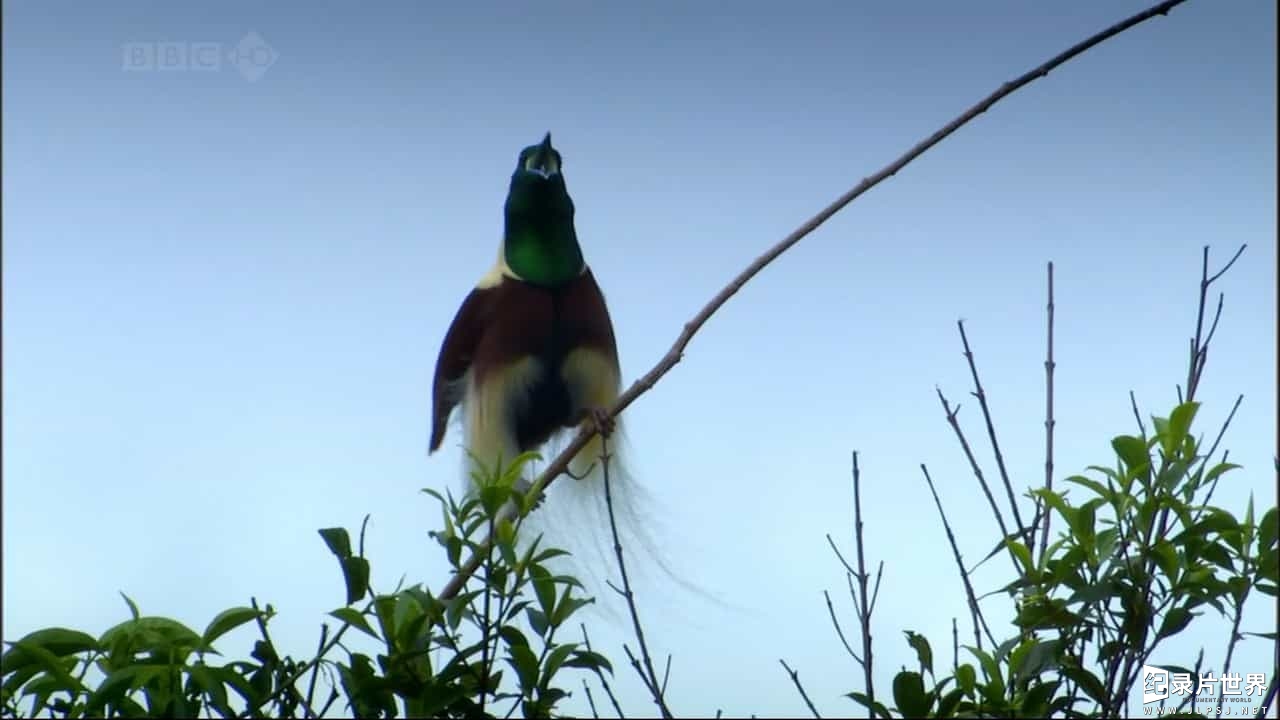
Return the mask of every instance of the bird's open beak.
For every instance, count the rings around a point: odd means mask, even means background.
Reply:
[[[526,164],[526,170],[548,177],[559,173],[560,169],[558,157],[552,146],[549,131]]]

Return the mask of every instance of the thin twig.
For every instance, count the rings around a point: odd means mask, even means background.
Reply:
[[[884,566],[884,562],[882,559],[878,565],[876,578],[871,597],[869,613],[873,612],[877,604],[878,595],[881,584]]]
[[[1226,677],[1230,669],[1235,649],[1237,645],[1243,638],[1239,631],[1242,618],[1244,605],[1248,598],[1250,591],[1250,585],[1246,584],[1241,592],[1234,598],[1232,618],[1232,625],[1223,666],[1222,677]],[[1252,575],[1253,569],[1246,553],[1241,571],[1241,576],[1248,577]],[[1222,706],[1227,689],[1224,682],[1219,692],[1218,701],[1218,707]]]
[[[958,620],[953,615],[953,624],[953,673],[958,670],[959,665],[958,658],[958,650],[959,646],[958,637]]]
[[[857,612],[862,614],[865,600],[860,604],[858,593],[854,585],[854,578],[859,575],[843,556],[829,534],[827,538],[829,545],[846,570],[846,578],[851,598]],[[865,611],[868,616],[874,612],[882,579],[884,564],[883,559],[878,565],[875,582],[872,588],[871,597]]]
[[[1209,452],[1204,457],[1198,470],[1202,472],[1216,450],[1243,399],[1242,393],[1237,398],[1228,416],[1222,426]],[[1202,516],[1208,506],[1222,476],[1220,473],[1212,482],[1204,500],[1200,505],[1199,511],[1196,515],[1197,519]],[[1230,451],[1224,451],[1221,463],[1226,463]]]
[[[958,320],[957,324],[964,349],[964,354],[970,369],[975,388],[973,395],[978,399],[999,472],[1007,493],[1014,521],[1020,533],[1026,531],[1027,527],[1023,524],[1018,506],[1011,483],[998,442],[985,391],[980,381],[976,367],[976,363],[965,332],[963,320]],[[1034,542],[1033,538],[1026,541],[1028,545]]]
[[[1205,312],[1209,287],[1225,273],[1241,256],[1247,246],[1243,244],[1219,272],[1209,276],[1209,245],[1202,249],[1202,275],[1200,283],[1195,335],[1190,340],[1190,352],[1185,400],[1179,387],[1179,402],[1193,403],[1206,365],[1210,341],[1216,329],[1223,305],[1221,296],[1208,334],[1204,336]],[[1123,667],[1117,676],[1109,669],[1106,685],[1116,695],[1117,688],[1131,686],[1138,678],[1141,667],[1161,639],[1158,635],[1147,648],[1146,641],[1150,629],[1141,625],[1136,646],[1140,650],[1137,656],[1130,650],[1115,658],[1123,657]],[[1154,537],[1162,537],[1166,534],[1171,518],[1171,507],[1161,508],[1157,517],[1151,518],[1143,532],[1144,547]],[[1156,561],[1152,559],[1143,559],[1144,573],[1147,579],[1141,588],[1142,604],[1150,606],[1153,593],[1151,569]],[[1127,709],[1128,697],[1116,700],[1118,711],[1121,699]],[[1127,559],[1127,547],[1122,546],[1122,551]],[[1208,456],[1201,460],[1201,467],[1207,462]],[[1230,422],[1230,415],[1219,436]]]
[[[997,645],[993,635],[988,627],[978,602],[952,531],[933,483],[926,466],[922,462],[921,467],[940,515],[966,592],[973,621],[976,645],[981,650],[983,646],[982,637],[979,627],[985,632],[993,647]]]
[[[1191,339],[1191,354],[1189,366],[1185,401],[1190,402],[1194,399],[1207,359],[1208,344],[1216,328],[1222,309],[1222,298],[1220,297],[1217,310],[1208,335],[1202,343],[1202,332],[1204,323],[1205,307],[1209,287],[1235,264],[1248,245],[1243,243],[1229,261],[1216,273],[1211,278],[1208,274],[1209,246],[1203,247],[1202,274],[1195,336]]]
[[[661,688],[654,681],[647,672],[640,659],[634,654],[629,645],[624,643],[623,646],[624,653],[627,657],[630,664],[633,669],[640,678],[645,687],[653,697],[659,697]]]
[[[872,638],[871,629],[871,616],[872,604],[868,599],[867,589],[868,577],[865,565],[863,525],[861,509],[860,488],[860,472],[858,462],[858,454],[855,450],[852,454],[852,470],[855,512],[855,534],[858,568],[857,577],[861,599],[859,615],[859,623],[863,639],[863,660],[864,679],[868,699],[874,703]]]
[[[961,406],[957,405],[952,411],[950,404],[939,388],[935,388],[947,420],[955,433],[970,464],[971,469],[978,481],[988,501],[1000,529],[1002,538],[1010,536],[1006,523],[982,470],[976,459],[959,423],[957,417]]]
[[[251,718],[257,715],[260,708],[276,700],[283,694],[291,689],[295,683],[315,666],[319,664],[330,651],[339,644],[342,638],[351,625],[345,621],[343,623],[316,656],[296,669],[294,673],[271,695],[252,704],[236,717]],[[373,601],[368,601],[360,614],[367,614],[374,605]]]
[[[596,707],[592,693],[586,678],[582,678],[582,683],[587,699],[589,707],[591,711],[591,717],[599,718],[601,716]]]
[[[803,687],[798,676],[798,672],[789,667],[784,660],[779,659],[779,661],[789,675],[815,719],[823,717],[819,713]]]
[[[1136,402],[1136,398],[1133,390],[1131,389],[1129,393],[1133,414],[1140,430],[1141,436],[1145,442],[1147,436],[1147,431]]]
[[[293,685],[296,680],[301,677],[301,673],[297,673],[286,685],[282,687],[282,691],[272,697],[277,704],[277,708],[283,711],[284,707],[285,696],[293,696],[290,698],[301,702],[308,717],[316,717],[314,710],[298,693]],[[261,609],[255,597],[251,597],[251,607],[258,613],[255,617],[256,623],[266,644],[275,656],[277,652],[275,645],[269,634],[267,625],[263,618],[266,613]],[[274,674],[283,671],[276,662],[277,667],[272,668]],[[268,602],[268,608],[272,607]]]
[[[672,714],[666,704],[663,691],[665,683],[660,683],[652,662],[635,601],[634,593],[630,584],[618,531],[612,500],[609,468],[610,458],[606,437],[601,436],[601,465],[606,507],[608,513],[613,542],[613,547],[618,564],[622,582],[622,593],[627,602],[634,630],[640,649],[648,684],[655,703],[665,718],[671,718]]]
[[[491,609],[493,592],[494,546],[490,542],[484,561],[484,582],[481,647],[481,658],[479,684],[480,697],[479,702],[479,715],[486,715],[485,709],[489,694],[491,671],[491,640],[490,633],[492,628]],[[493,656],[497,656],[497,648],[501,635],[495,632],[492,638]],[[493,537],[495,530],[495,516],[489,515],[489,536]]]
[[[616,417],[680,361],[688,344],[709,318],[761,270],[864,193],[900,171],[920,156],[1008,96],[1099,44],[1155,16],[1162,15],[1187,0],[1166,0],[1115,24],[1072,46],[1049,60],[1000,87],[876,173],[862,180],[756,259],[725,286],[685,325],[666,355],[649,371],[620,396],[609,411],[610,417]],[[540,497],[541,492],[567,469],[570,462],[595,434],[595,429],[588,423],[547,467],[532,486],[533,497]],[[438,596],[446,601],[458,593],[478,567],[483,557],[483,551],[476,553],[453,577]]]
[[[321,709],[319,713],[319,717],[327,717],[328,711],[340,697],[340,694],[337,689],[337,683],[331,676],[327,675],[327,679],[331,685],[331,693],[326,703]]]
[[[614,708],[619,718],[625,718],[625,716],[615,695],[614,695],[608,682],[604,677],[603,673],[599,673],[598,676],[602,686],[606,694]],[[594,652],[586,629],[585,624],[580,624],[584,638],[584,642],[589,652]]]
[[[311,712],[320,664],[317,663],[312,667],[311,676],[308,686],[305,706],[308,712]],[[316,654],[322,652],[327,640],[330,626],[326,623],[322,623],[322,631]]]
[[[824,590],[823,592],[830,618],[841,642],[848,653],[857,663],[862,664],[862,660],[855,652],[847,640],[839,623],[835,613],[833,604],[828,591]]]
[[[1045,364],[1046,376],[1046,418],[1045,422],[1046,438],[1045,473],[1045,487],[1047,492],[1051,492],[1053,487],[1054,430],[1056,423],[1054,417],[1054,372],[1056,365],[1053,352],[1054,328],[1054,317],[1053,262],[1047,264],[1048,290],[1047,315],[1047,352]],[[1052,515],[1050,512],[1040,513],[1041,503],[1037,502],[1037,522],[1042,519],[1040,546],[1040,555],[1042,559],[1046,555]]]

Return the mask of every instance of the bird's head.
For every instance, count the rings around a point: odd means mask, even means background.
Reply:
[[[573,213],[573,204],[568,194],[562,170],[562,156],[553,146],[548,132],[541,143],[524,148],[519,154],[516,167],[512,175],[506,207],[509,219],[513,215],[535,217],[553,217],[566,216],[571,220]]]
[[[584,264],[574,228],[574,205],[568,193],[563,174],[561,154],[553,146],[548,132],[541,143],[524,148],[519,154],[505,206],[504,252],[506,261],[511,270],[522,279],[535,284],[550,286],[563,284],[579,274]]]

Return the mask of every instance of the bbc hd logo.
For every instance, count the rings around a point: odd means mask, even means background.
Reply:
[[[279,53],[257,32],[249,32],[234,45],[216,42],[133,42],[122,45],[122,69],[127,72],[219,72],[227,65],[232,66],[248,83],[257,82],[279,59]]]

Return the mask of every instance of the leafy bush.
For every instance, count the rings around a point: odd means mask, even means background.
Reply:
[[[500,516],[506,504],[529,502],[513,483],[530,455],[483,479],[479,493],[460,502],[426,489],[441,504],[444,530],[432,534],[456,571],[465,554],[482,556],[481,573],[450,599],[440,599],[419,585],[380,595],[369,586],[370,566],[362,551],[355,552],[344,528],[321,529],[320,535],[338,560],[346,582],[347,603],[330,614],[343,624],[331,638],[324,631],[319,654],[303,663],[281,654],[268,634],[274,608],[236,607],[220,613],[201,634],[170,618],[143,616],[126,596],[132,617],[98,637],[61,627],[36,631],[13,643],[2,659],[2,704],[7,715],[190,717],[264,715],[280,718],[324,715],[340,697],[347,701],[341,710],[363,717],[429,716],[462,717],[507,715],[517,709],[526,717],[549,717],[567,694],[559,682],[569,668],[601,676],[612,671],[609,661],[580,643],[564,641],[562,629],[589,600],[579,596],[575,578],[553,575],[546,563],[565,551],[517,541],[520,522]],[[248,659],[216,664],[214,643],[228,632],[251,621],[258,624],[261,636]],[[375,640],[385,649],[374,658],[360,652],[341,652],[340,639],[351,627]],[[330,677],[328,698],[317,703],[317,678],[322,669]],[[104,676],[94,687],[85,681],[92,669]]]
[[[1124,715],[1124,704],[1143,667],[1161,642],[1182,632],[1209,607],[1233,623],[1226,664],[1237,641],[1244,605],[1254,590],[1275,598],[1277,586],[1277,511],[1274,506],[1257,518],[1252,498],[1241,517],[1207,503],[1219,479],[1238,466],[1223,462],[1212,464],[1192,431],[1198,402],[1180,404],[1166,417],[1153,417],[1154,434],[1113,438],[1114,466],[1090,466],[1094,477],[1075,475],[1065,480],[1084,492],[1077,505],[1069,500],[1070,493],[1039,488],[1032,492],[1067,526],[1061,536],[1035,559],[1032,544],[1013,537],[1004,543],[1020,574],[1002,590],[1020,600],[1014,621],[1019,633],[986,649],[979,644],[962,646],[973,662],[960,664],[948,675],[936,676],[931,646],[923,636],[907,632],[922,669],[898,672],[893,682],[893,701],[904,717],[951,716],[1045,717],[1073,712],[1111,717]],[[887,708],[861,692],[852,697],[881,717],[891,716]],[[1201,669],[1167,665],[1167,670],[1198,675]],[[1275,632],[1255,635],[1275,641]]]

